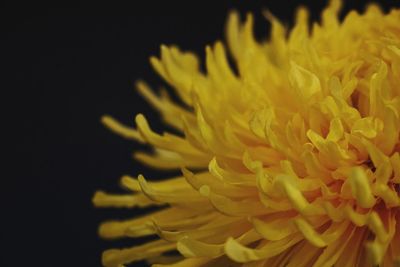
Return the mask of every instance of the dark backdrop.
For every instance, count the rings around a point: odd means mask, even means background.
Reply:
[[[96,189],[104,189],[110,192],[122,191],[118,188],[118,178],[125,173],[136,175],[142,172],[152,179],[163,175],[133,162],[131,155],[133,150],[142,148],[136,144],[113,135],[98,122],[102,114],[110,114],[125,123],[133,125],[134,115],[140,112],[147,114],[153,127],[158,130],[162,129],[157,116],[142,100],[134,90],[133,84],[136,79],[143,78],[155,87],[164,83],[152,72],[148,62],[149,55],[158,55],[160,43],[178,44],[182,49],[194,50],[202,56],[205,45],[223,37],[223,28],[227,12],[234,7],[242,12],[252,11],[256,16],[256,34],[260,36],[267,33],[268,27],[261,15],[261,8],[267,8],[288,24],[299,2],[311,7],[315,20],[325,1],[197,1],[184,1],[179,5],[170,1],[149,1],[133,1],[136,5],[129,7],[96,6],[73,8],[38,8],[34,6],[3,7],[1,11],[2,63],[4,67],[2,82],[2,132],[9,135],[3,141],[3,147],[11,145],[11,150],[2,153],[6,158],[1,178],[1,214],[0,241],[3,247],[0,258],[0,266],[100,266],[101,251],[107,248],[134,245],[136,240],[114,241],[102,241],[97,236],[97,226],[100,221],[111,218],[123,218],[141,213],[137,210],[93,209],[90,199]],[[355,8],[361,11],[364,1],[347,3],[344,9]],[[396,1],[386,1],[381,4],[386,8],[396,5]],[[143,262],[134,266],[143,266]]]

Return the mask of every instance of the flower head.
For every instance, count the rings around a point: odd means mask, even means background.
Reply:
[[[112,130],[130,139],[149,144],[155,149],[151,154],[136,152],[136,160],[159,169],[181,169],[181,176],[155,182],[148,181],[141,174],[137,178],[123,176],[120,183],[132,193],[118,196],[97,191],[93,202],[98,206],[133,207],[162,206],[158,211],[131,220],[106,222],[100,226],[100,235],[106,238],[131,237],[158,235],[159,239],[133,248],[104,251],[103,264],[110,267],[145,259],[159,266],[367,266],[372,265],[395,266],[400,260],[400,10],[391,10],[387,15],[375,5],[370,5],[363,14],[350,11],[341,22],[338,18],[341,2],[333,0],[323,12],[321,21],[309,27],[308,12],[303,8],[298,9],[294,27],[288,31],[271,13],[264,14],[272,26],[269,41],[257,42],[253,35],[253,17],[249,14],[243,24],[236,12],[230,14],[227,26],[227,42],[237,71],[232,70],[224,44],[220,42],[206,48],[205,73],[199,69],[199,61],[195,54],[182,51],[176,47],[161,46],[161,57],[151,57],[151,64],[183,101],[182,105],[173,102],[166,93],[156,94],[142,81],[136,86],[143,96],[179,134],[154,132],[143,114],[136,115],[136,128],[129,128],[106,116],[102,120]],[[183,256],[168,256],[167,252],[176,250]]]

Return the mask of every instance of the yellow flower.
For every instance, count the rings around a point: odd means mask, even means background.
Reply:
[[[160,59],[153,56],[150,60],[153,67],[177,93],[184,104],[175,104],[164,91],[157,95],[142,81],[136,86],[143,96],[179,134],[153,132],[143,114],[136,115],[136,128],[129,128],[106,116],[102,120],[109,128],[127,138],[149,144],[155,149],[151,154],[136,152],[136,160],[159,169],[181,169],[182,176],[155,182],[147,181],[141,174],[136,178],[125,176],[121,179],[122,186],[132,192],[123,196],[97,192],[94,197],[95,206],[133,207],[161,206],[158,211],[131,220],[106,222],[100,226],[100,235],[105,238],[160,236],[155,240],[133,248],[108,250],[103,253],[103,265],[111,267],[145,259],[157,266],[286,266],[290,267],[313,266],[395,266],[400,260],[400,10],[393,9],[387,15],[375,5],[370,5],[362,15],[351,10],[341,22],[337,17],[342,2],[333,0],[322,14],[321,23],[314,23],[310,29],[307,9],[298,8],[295,26],[289,31],[270,13],[265,14],[272,26],[269,41],[257,42],[252,34],[253,18],[250,14],[243,25],[237,13],[230,13],[227,26],[227,42],[237,71],[233,70],[228,61],[224,45],[220,42],[206,48],[206,72],[199,70],[199,60],[194,54],[182,51],[175,47],[162,46]],[[167,253],[176,250],[183,256]]]

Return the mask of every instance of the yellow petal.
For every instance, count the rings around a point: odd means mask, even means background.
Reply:
[[[355,198],[360,206],[364,208],[370,208],[375,205],[376,201],[373,195],[371,190],[370,183],[364,171],[360,168],[354,168],[349,178],[351,187],[352,193]]]
[[[300,98],[304,101],[308,100],[310,98],[315,94],[321,91],[321,87],[319,79],[312,73],[292,61],[288,76],[292,87],[297,93]]]

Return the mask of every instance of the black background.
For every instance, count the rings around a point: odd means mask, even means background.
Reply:
[[[133,245],[141,240],[109,241],[100,240],[97,236],[97,225],[104,220],[114,218],[124,218],[142,212],[137,210],[93,209],[90,199],[97,188],[112,192],[119,192],[118,179],[124,173],[135,175],[143,173],[150,178],[157,178],[165,175],[150,170],[132,161],[132,151],[143,147],[114,135],[102,126],[99,121],[102,114],[110,114],[124,123],[133,125],[134,115],[140,112],[145,113],[156,130],[162,130],[157,114],[153,112],[134,90],[133,84],[139,78],[146,80],[155,88],[163,83],[152,70],[148,62],[149,55],[158,55],[160,44],[177,44],[185,50],[192,50],[203,56],[205,46],[223,37],[226,14],[232,8],[238,9],[243,15],[248,11],[255,13],[257,37],[265,35],[269,27],[262,17],[261,8],[267,8],[289,25],[296,6],[301,2],[310,7],[313,13],[313,19],[318,19],[321,8],[325,5],[324,1],[195,1],[174,2],[169,1],[134,1],[136,5],[128,7],[93,6],[74,8],[63,8],[49,7],[38,10],[37,6],[5,7],[1,9],[1,37],[2,57],[1,62],[4,67],[1,90],[2,99],[2,132],[8,134],[2,141],[4,148],[12,146],[10,151],[3,149],[5,158],[1,181],[1,215],[0,240],[2,247],[0,266],[100,266],[101,251],[107,248]],[[365,2],[347,1],[345,11],[353,7],[361,11]],[[384,8],[399,6],[399,1],[381,1]],[[143,266],[143,262],[131,266]]]

